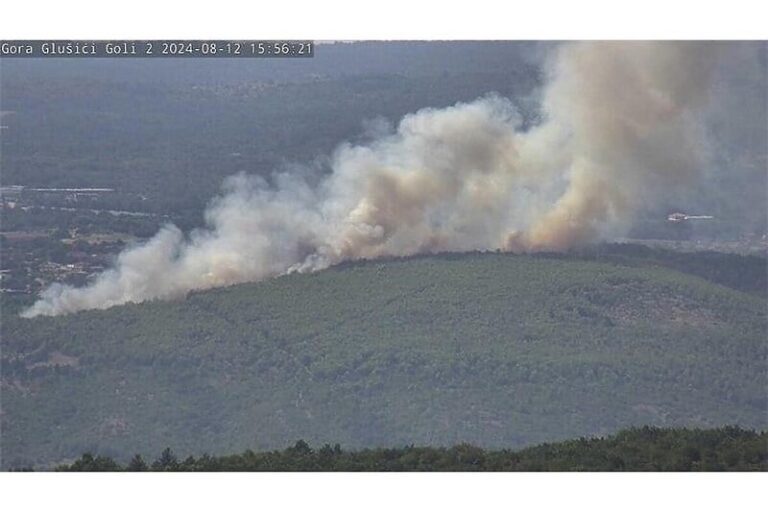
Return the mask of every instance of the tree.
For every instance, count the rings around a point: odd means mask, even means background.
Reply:
[[[148,466],[140,454],[136,454],[131,460],[126,468],[126,471],[138,472],[141,471],[148,471]]]
[[[93,472],[104,471],[119,471],[120,467],[112,458],[100,456],[94,458],[92,454],[88,453],[85,453],[68,468],[65,467],[59,468],[71,471]]]
[[[176,456],[170,448],[165,448],[158,459],[152,464],[152,470],[157,471],[173,471],[177,470],[179,465],[178,460]]]
[[[296,455],[303,456],[312,454],[312,450],[308,443],[303,440],[298,440],[293,447],[286,450]]]

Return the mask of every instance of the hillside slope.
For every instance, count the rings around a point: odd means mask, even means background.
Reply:
[[[339,443],[346,448],[407,445],[448,445],[465,442],[485,447],[514,447],[587,435],[605,435],[631,425],[708,426],[735,424],[755,429],[768,427],[766,388],[767,324],[765,299],[669,269],[625,266],[609,263],[500,254],[466,254],[347,264],[314,274],[288,276],[268,281],[197,293],[184,300],[132,305],[56,318],[21,319],[4,315],[2,329],[2,466],[58,464],[88,451],[126,460],[133,453],[155,453],[171,445],[179,455],[279,448],[303,438],[313,444]]]

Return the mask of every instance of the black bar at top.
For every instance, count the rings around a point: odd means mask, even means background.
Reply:
[[[6,40],[0,42],[0,58],[92,58],[97,57],[118,58],[314,58],[314,42],[307,40]]]

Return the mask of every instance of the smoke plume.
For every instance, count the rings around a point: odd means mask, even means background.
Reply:
[[[226,179],[222,195],[213,200],[206,213],[207,228],[184,234],[174,225],[164,226],[150,241],[122,252],[113,266],[81,289],[54,283],[23,316],[56,315],[132,302],[179,297],[189,291],[264,279],[286,273],[315,271],[345,260],[430,252],[493,249],[516,251],[561,250],[625,232],[635,211],[695,182],[710,156],[700,117],[710,98],[712,76],[723,53],[723,45],[714,43],[589,42],[560,45],[548,66],[548,81],[542,92],[542,122],[525,130],[511,101],[494,95],[442,109],[425,109],[404,117],[396,128],[363,145],[342,144],[332,157],[332,172],[314,184],[297,174],[278,174],[271,185],[259,177],[239,175]]]

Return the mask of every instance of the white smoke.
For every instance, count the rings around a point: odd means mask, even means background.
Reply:
[[[333,155],[330,173],[314,186],[298,174],[279,174],[272,185],[257,177],[238,175],[227,179],[222,195],[213,201],[206,212],[207,228],[185,235],[173,225],[165,226],[151,241],[120,253],[114,266],[83,288],[52,284],[23,316],[56,315],[132,302],[179,297],[189,291],[258,280],[294,271],[315,271],[345,260],[433,252],[504,248],[508,250],[560,250],[623,231],[636,209],[691,183],[707,162],[707,145],[698,115],[709,99],[710,79],[724,45],[701,43],[588,43],[563,44],[552,61],[550,82],[543,92],[541,125],[522,131],[520,118],[511,101],[494,95],[443,109],[425,109],[404,117],[395,129],[364,145],[341,145]]]

